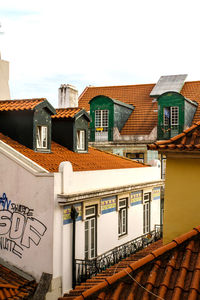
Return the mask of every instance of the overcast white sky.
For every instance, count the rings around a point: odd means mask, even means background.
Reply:
[[[4,34],[0,36],[0,48],[2,59],[10,61],[10,81],[11,97],[15,99],[26,98],[45,97],[56,107],[59,84],[69,83],[75,85],[78,89],[80,94],[87,85],[115,85],[149,83],[157,82],[161,75],[182,74],[188,73],[188,80],[200,80],[200,0],[194,0],[107,0],[17,0],[0,0],[0,20]]]

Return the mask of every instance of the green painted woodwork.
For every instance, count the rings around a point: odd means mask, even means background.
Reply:
[[[90,100],[90,115],[92,120],[90,124],[90,141],[95,141],[95,111],[100,110],[108,110],[108,141],[112,141],[113,139],[113,130],[116,126],[120,132],[128,119],[134,108],[133,106],[122,102],[117,100],[112,99],[106,96],[100,95],[99,95]]]
[[[186,128],[190,126],[191,126],[194,115],[196,111],[197,103],[193,101],[187,99],[182,95],[180,93],[174,92],[166,92],[158,97],[157,99],[158,103],[158,128],[157,139],[159,140],[168,139],[180,133]],[[169,125],[169,126],[164,125],[164,108],[168,108],[171,107],[177,107],[179,108],[178,119],[178,125],[173,126]]]

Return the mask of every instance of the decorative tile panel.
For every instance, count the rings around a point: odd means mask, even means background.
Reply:
[[[136,191],[131,193],[130,196],[130,202],[131,206],[137,205],[142,203],[142,198],[143,194],[141,189],[140,191]]]
[[[152,193],[152,200],[156,200],[160,199],[160,187],[155,187],[157,188],[153,188]]]
[[[111,196],[113,197],[109,197],[101,199],[101,213],[104,214],[109,213],[115,211],[116,211],[116,196]]]
[[[71,205],[66,205],[65,207],[64,205],[63,216],[63,222],[64,226],[66,224],[72,223],[71,214]],[[74,206],[78,213],[78,217],[77,217],[76,221],[78,221],[82,220],[82,207],[81,203],[77,203],[79,204],[75,204]]]

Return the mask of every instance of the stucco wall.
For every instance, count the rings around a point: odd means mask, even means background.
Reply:
[[[10,98],[10,93],[8,81],[9,81],[9,62],[0,59],[0,100],[9,100]]]
[[[12,160],[0,153],[0,170],[1,170],[0,185],[0,252],[3,259],[18,267],[24,271],[31,274],[39,281],[42,272],[53,273],[53,251],[52,247],[53,239],[53,177],[49,177],[48,174],[36,177],[24,168]]]
[[[174,157],[167,156],[166,180],[165,187],[164,217],[164,243],[170,242],[176,237],[191,230],[194,227],[200,225],[199,210],[200,205],[199,186],[199,181],[200,159],[194,158],[178,157],[180,156]]]

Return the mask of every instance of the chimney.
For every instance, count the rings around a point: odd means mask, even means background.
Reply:
[[[58,104],[58,108],[65,108],[74,107],[78,107],[78,90],[73,86],[69,84],[61,84],[60,89],[59,87]]]
[[[9,62],[1,59],[1,52],[0,54],[0,100],[9,100],[10,98],[9,80]]]

